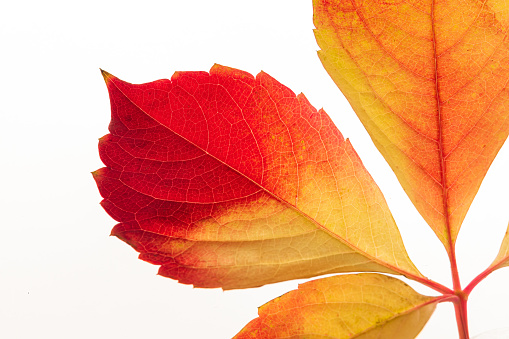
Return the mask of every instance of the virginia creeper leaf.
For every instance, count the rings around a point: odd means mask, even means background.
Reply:
[[[159,274],[199,287],[246,288],[290,279],[303,278],[334,272],[375,271],[422,277],[408,257],[396,226],[381,193],[350,144],[341,134],[324,111],[314,109],[302,94],[297,96],[290,90],[263,72],[256,77],[239,70],[216,65],[209,72],[176,72],[172,78],[134,86],[103,71],[109,92],[112,111],[109,133],[99,141],[100,156],[106,166],[94,173],[107,212],[118,222],[111,233],[139,250],[141,259],[161,266]]]
[[[509,266],[509,227],[508,225],[508,229],[506,232],[502,242],[501,247],[497,256],[493,262],[490,266],[494,270],[502,267]]]
[[[431,227],[449,252],[454,244],[462,222],[487,170],[509,133],[509,94],[507,87],[509,76],[509,51],[506,33],[509,20],[509,3],[500,0],[470,1],[448,0],[444,1],[314,0],[314,19],[316,39],[321,49],[319,56],[327,71],[351,104],[379,150],[391,166],[404,189],[420,213]]]
[[[253,320],[238,333],[235,339],[258,338],[356,338],[360,339],[391,338],[403,339],[416,337],[432,314],[440,297],[430,297],[419,294],[406,284],[395,278],[378,274],[367,273],[363,274],[336,276],[315,280],[299,285],[299,288],[271,301],[259,308],[259,317]]]

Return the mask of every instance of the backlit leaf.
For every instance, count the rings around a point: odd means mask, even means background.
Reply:
[[[448,250],[452,250],[462,222],[487,170],[507,136],[509,129],[509,92],[507,88],[509,77],[509,47],[506,33],[509,20],[509,3],[500,0],[472,1],[448,0],[444,1],[314,0],[314,19],[317,41],[321,49],[319,56],[325,68],[348,99],[378,148],[393,169],[408,196]]]
[[[497,256],[493,262],[490,266],[493,270],[497,269],[502,267],[509,266],[509,226],[506,232],[502,242],[500,250]]]
[[[110,95],[112,114],[110,133],[101,139],[99,147],[101,158],[106,166],[94,173],[106,210],[118,223],[111,233],[139,250],[141,259],[161,266],[158,273],[198,287],[247,288],[275,282],[336,272],[373,271],[401,274],[414,278],[422,277],[408,258],[398,231],[382,195],[348,141],[341,134],[324,111],[314,109],[302,94],[298,96],[263,72],[256,76],[234,69],[216,65],[209,72],[177,72],[172,78],[139,85],[129,84],[103,71]]]
[[[357,338],[361,339],[392,338],[404,339],[416,337],[431,316],[440,298],[421,295],[400,280],[388,276],[367,273],[363,274],[335,276],[312,281],[299,285],[299,288],[271,301],[259,308],[259,317],[252,320],[234,339],[261,338]]]

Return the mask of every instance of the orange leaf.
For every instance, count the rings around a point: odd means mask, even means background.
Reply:
[[[94,173],[107,212],[120,223],[113,229],[112,234],[127,242],[141,253],[139,258],[161,266],[158,273],[198,287],[246,288],[286,280],[337,272],[374,271],[406,275],[414,279],[424,279],[407,256],[399,233],[382,195],[348,141],[344,139],[325,112],[313,108],[302,94],[298,96],[266,74],[253,75],[234,69],[216,65],[209,72],[177,72],[171,79],[139,85],[130,84],[104,72],[112,107],[111,133],[100,140],[100,155],[106,167]]]
[[[314,19],[317,41],[321,49],[319,56],[325,68],[348,99],[378,148],[392,168],[409,197],[450,253],[453,247],[462,222],[487,170],[508,134],[509,128],[508,109],[509,51],[506,34],[509,17],[509,5],[501,1],[482,1],[465,3],[458,1],[406,1],[314,0]]]
[[[261,338],[335,338],[339,339],[346,338],[372,339],[379,338],[396,338],[400,339],[415,338],[429,319],[441,297],[429,297],[420,294],[398,279],[378,274],[360,274],[336,276],[315,280],[299,285],[299,288],[271,301],[259,308],[259,317],[253,320],[241,330],[234,339]]]

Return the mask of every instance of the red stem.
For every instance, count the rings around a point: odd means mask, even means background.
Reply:
[[[464,293],[468,296],[472,291],[474,287],[490,274],[495,270],[499,268],[495,265],[496,266],[491,266],[489,267],[473,279],[469,284],[464,290]]]
[[[455,310],[457,324],[459,336],[460,336],[460,339],[469,339],[468,327],[467,310],[467,300],[463,298],[458,298],[458,300],[454,302],[454,306]]]
[[[455,293],[454,291],[447,287],[439,283],[429,279],[425,277],[411,276],[410,275],[407,277],[418,282],[434,290],[443,294],[444,295],[454,295]]]
[[[456,259],[455,254],[455,246],[451,242],[449,255],[451,266],[451,271],[453,283],[454,293],[458,298],[454,301],[454,305],[456,318],[458,329],[460,339],[469,339],[468,323],[467,312],[467,306],[468,294],[461,289],[461,285],[459,277]]]

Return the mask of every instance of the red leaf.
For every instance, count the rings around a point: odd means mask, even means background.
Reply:
[[[408,258],[398,231],[381,193],[348,141],[344,139],[325,112],[314,109],[302,94],[298,96],[266,74],[261,72],[256,78],[245,72],[217,65],[209,72],[175,73],[171,80],[162,80],[140,85],[131,85],[104,72],[112,105],[111,133],[100,140],[100,156],[107,167],[94,173],[107,213],[120,222],[111,233],[127,242],[140,252],[141,259],[161,266],[160,274],[202,287],[245,288],[280,281],[337,272],[374,271],[403,274],[418,280],[424,279]]]

